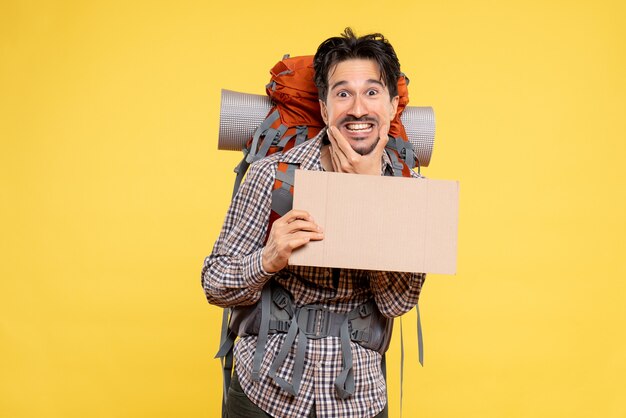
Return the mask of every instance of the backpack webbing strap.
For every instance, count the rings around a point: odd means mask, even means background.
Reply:
[[[222,314],[222,322],[220,338],[220,347],[215,357],[220,358],[224,357],[224,354],[233,346],[230,344],[229,333],[229,328],[228,330],[230,310],[229,308],[224,308]]]
[[[295,310],[291,296],[283,287],[271,281],[264,288],[257,304],[259,309],[253,307],[244,317],[233,311],[229,321],[229,331],[226,336],[227,344],[223,344],[218,355],[231,354],[235,334],[241,336],[258,335],[257,344],[253,358],[252,378],[257,380],[265,351],[268,335],[276,333],[287,333],[284,341],[270,366],[268,375],[285,391],[295,396],[299,392],[304,369],[304,359],[309,339],[317,339],[332,336],[340,338],[343,368],[334,383],[339,397],[344,399],[354,394],[355,386],[352,365],[351,341],[381,353],[386,348],[385,342],[387,326],[385,321],[379,322],[384,317],[374,314],[377,308],[374,301],[370,300],[356,307],[348,313],[339,313],[331,311],[321,305],[305,305]],[[276,374],[295,345],[296,351],[291,384]],[[232,355],[229,367],[232,371]]]
[[[387,153],[388,154],[390,158],[394,176],[398,177],[402,177],[403,164],[401,163],[399,158],[398,153],[395,149],[391,147],[387,147],[392,151]]]
[[[292,209],[293,203],[293,196],[290,190],[294,183],[295,171],[300,165],[281,162],[276,172],[276,180],[280,181],[282,185],[272,191],[272,199],[271,206],[272,210],[280,216],[285,215],[288,211]]]
[[[282,346],[270,367],[269,376],[284,390],[294,396],[298,395],[304,368],[304,360],[308,339],[324,338],[329,335],[336,335],[338,324],[339,328],[338,335],[340,339],[342,355],[342,362],[343,368],[335,380],[335,387],[339,398],[346,399],[355,393],[355,383],[353,369],[353,359],[350,345],[351,341],[359,342],[354,337],[369,335],[366,324],[354,321],[359,318],[368,317],[371,313],[371,306],[366,303],[359,306],[347,314],[342,314],[328,311],[317,305],[306,305],[297,309],[293,317]],[[277,375],[278,370],[287,357],[294,343],[296,343],[296,354],[291,384]],[[354,328],[351,335],[350,330],[351,326]]]
[[[281,139],[277,146],[279,149],[283,149],[289,142],[292,138],[297,137],[294,143],[294,147],[299,145],[304,142],[308,139],[308,127],[305,125],[295,127],[296,131],[294,134],[288,135],[281,135]]]
[[[286,169],[286,171],[276,170],[276,178],[282,182],[282,188],[289,190],[293,186],[294,182],[294,175],[295,171],[298,167],[297,164],[286,163],[282,162],[284,163],[279,163],[279,165],[283,165]]]
[[[231,195],[231,200],[233,200],[239,188],[244,176],[248,169],[250,165],[247,161],[248,150],[244,147],[243,152],[244,156],[240,163],[235,167],[234,172],[237,174],[235,179],[232,196]]]
[[[295,146],[297,146],[301,144],[307,140],[308,134],[308,127],[306,126],[297,126],[296,129],[296,139]]]
[[[279,143],[278,142],[278,147],[282,150],[285,146],[296,134],[291,134],[293,135],[289,135],[283,136]]]
[[[401,137],[390,137],[389,143],[394,142],[395,144],[394,149],[397,150],[401,158],[405,161],[407,165],[411,168],[416,166],[416,160],[419,170],[419,162],[416,157],[413,146],[410,142],[406,141]]]
[[[279,119],[279,114],[278,110],[274,110],[262,123],[257,129],[253,136],[252,143],[250,147],[250,153],[246,156],[246,162],[251,163],[263,157],[257,157],[257,151],[258,145],[261,135],[264,135],[275,121]]]
[[[402,316],[400,316],[400,341],[401,347],[400,370],[400,417],[402,417],[403,392],[403,386],[404,364],[404,352],[403,333]]]
[[[340,337],[342,356],[343,369],[337,377],[335,381],[335,386],[339,398],[346,399],[355,393],[355,384],[353,372],[353,361],[350,343],[350,334],[348,324],[349,316],[348,314],[341,326]]]
[[[222,418],[228,418],[226,412],[226,406],[228,390],[230,386],[233,367],[233,354],[232,350],[224,357],[223,366],[223,377],[224,375],[223,384],[222,411]]]
[[[261,319],[257,342],[253,358],[252,379],[254,381],[260,381],[260,369],[268,337],[269,330],[270,316],[271,290],[269,286],[265,286],[262,291],[261,300]]]
[[[402,316],[400,316],[400,342],[401,346],[400,369],[400,417],[402,417],[403,389],[404,362],[404,348],[403,335]],[[423,349],[423,340],[421,322],[419,308],[419,304],[416,304],[417,322],[418,355],[418,360],[422,367],[424,366],[423,359],[424,354]]]
[[[418,348],[418,360],[422,367],[424,366],[424,348],[422,330],[421,321],[421,317],[419,309],[419,305],[417,302],[416,306],[417,320],[417,326]]]
[[[220,336],[220,347],[215,357],[219,358],[222,366],[223,380],[222,412],[222,418],[226,418],[226,405],[228,390],[230,386],[233,366],[233,354],[232,350],[234,343],[234,337],[228,330],[230,309],[225,307],[223,311],[221,335]]]
[[[281,124],[277,129],[272,128],[268,128],[261,145],[258,151],[255,155],[255,161],[263,158],[267,156],[270,148],[273,144],[278,143],[278,140],[284,135],[287,130],[287,126]],[[278,113],[278,111],[275,112]]]
[[[309,341],[305,338],[300,338],[297,343],[296,357],[294,363],[294,371],[291,384],[277,375],[278,368],[283,363],[298,335],[298,328],[297,313],[292,320],[288,331],[282,346],[271,365],[268,374],[282,389],[294,396],[298,395],[304,366],[304,356],[306,352],[306,347]]]

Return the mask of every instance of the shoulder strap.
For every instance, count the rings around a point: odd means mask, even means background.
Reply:
[[[272,192],[271,203],[271,209],[267,227],[265,241],[267,241],[272,226],[275,221],[292,209],[293,205],[293,189],[295,173],[295,170],[299,168],[298,164],[279,162],[277,166],[276,175]]]
[[[411,177],[411,166],[412,168],[417,160],[418,162],[418,175],[419,173],[419,162],[415,156],[415,153],[411,144],[407,141],[405,141],[400,137],[395,138],[390,136],[387,144],[386,149],[390,158],[394,176],[401,177]]]

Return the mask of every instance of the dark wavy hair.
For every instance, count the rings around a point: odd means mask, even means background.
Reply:
[[[341,62],[351,59],[372,59],[378,64],[382,80],[387,87],[391,98],[397,96],[397,84],[400,74],[400,64],[394,49],[387,39],[380,32],[357,37],[349,26],[340,36],[327,39],[319,46],[314,57],[315,82],[319,97],[322,101],[326,102],[328,91],[328,81],[329,71]]]

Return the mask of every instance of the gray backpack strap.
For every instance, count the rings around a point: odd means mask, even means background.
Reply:
[[[234,183],[233,192],[231,198],[233,200],[237,193],[244,176],[248,169],[250,165],[247,161],[247,156],[249,151],[245,147],[243,150],[244,157],[240,162],[235,168],[234,171],[236,174],[236,178]]]
[[[263,158],[267,155],[271,145],[280,143],[277,141],[283,136],[287,129],[287,127],[281,124],[278,129],[268,128],[261,146],[258,151],[254,157],[255,161]]]
[[[233,367],[233,354],[232,350],[224,357],[223,364],[223,377],[224,375],[223,384],[222,411],[222,418],[228,418],[226,412],[226,405],[228,390],[230,386]]]
[[[421,322],[421,317],[419,309],[419,304],[416,304],[417,320],[417,326],[418,348],[418,360],[422,367],[424,366],[424,347]]]
[[[285,215],[288,211],[292,209],[293,203],[293,196],[289,189],[294,185],[295,170],[299,167],[299,165],[286,163],[288,167],[286,172],[276,170],[276,178],[282,182],[282,187],[279,188],[272,191],[272,202],[271,204],[272,210],[281,216]]]
[[[410,168],[415,167],[417,159],[413,146],[409,141],[405,141],[400,137],[390,137],[389,143],[387,145],[388,148],[390,144],[393,144],[392,149],[395,149]]]
[[[404,366],[404,347],[403,336],[402,317],[400,317],[400,343],[401,347],[400,362],[400,417],[402,417],[403,384]],[[424,354],[423,349],[423,340],[421,322],[419,307],[416,303],[417,323],[418,352],[418,360],[422,367],[424,366],[423,359]]]
[[[353,370],[353,361],[350,343],[350,333],[348,325],[349,317],[347,315],[341,327],[340,336],[342,355],[342,359],[343,369],[337,377],[335,381],[335,386],[339,398],[346,399],[355,393],[355,384]]]
[[[294,366],[294,374],[292,378],[292,385],[277,375],[278,369],[287,357],[288,354],[298,334],[297,313],[293,318],[282,346],[271,365],[268,374],[282,389],[294,396],[298,394],[303,368],[304,353],[302,354],[299,352],[306,352],[307,339],[298,341],[298,349],[296,355],[296,360]],[[302,357],[302,361],[298,362],[300,357]]]
[[[287,143],[295,136],[296,138],[294,146],[297,146],[307,140],[308,134],[308,126],[296,126],[296,133],[291,135],[285,136],[281,136],[281,141],[277,144],[280,149],[284,148]]]
[[[261,320],[259,330],[258,337],[253,359],[252,378],[253,381],[260,381],[260,369],[268,337],[270,319],[271,297],[271,289],[269,285],[267,285],[262,289],[261,300]]]
[[[308,340],[335,336],[340,338],[343,368],[335,381],[337,396],[344,400],[354,394],[355,388],[351,342],[358,343],[364,347],[384,354],[388,345],[393,321],[382,316],[373,300],[364,303],[347,313],[339,313],[330,311],[321,305],[307,305],[294,309],[292,298],[288,291],[274,282],[269,282],[264,288],[259,302],[255,305],[234,311],[230,318],[230,335],[258,335],[257,344],[254,352],[252,378],[260,381],[260,368],[265,351],[269,333],[287,333],[284,341],[270,366],[268,374],[282,389],[294,396],[298,394],[301,384],[304,368],[304,362]],[[280,368],[295,345],[296,350],[291,383],[277,375]]]
[[[259,141],[261,136],[266,134],[271,125],[277,120],[279,119],[279,114],[278,110],[274,110],[263,122],[256,130],[253,136],[252,143],[250,149],[250,153],[247,155],[246,160],[249,164],[261,158],[257,157],[257,150]]]
[[[393,175],[397,177],[402,177],[402,170],[403,166],[399,159],[398,155],[397,153],[392,151],[393,152],[388,152],[391,161],[391,165],[393,170]]]
[[[403,333],[402,318],[400,315],[400,342],[401,346],[400,365],[400,417],[402,417],[403,392],[403,388],[404,366],[404,350]]]
[[[230,308],[224,308],[223,311],[221,335],[220,336],[220,347],[215,357],[215,358],[219,358],[222,366],[223,378],[222,414],[222,418],[226,418],[226,405],[228,390],[230,385],[233,367],[233,353],[232,349],[234,344],[235,337],[229,330],[229,324]]]
[[[267,156],[270,146],[285,134],[287,127],[281,124],[278,129],[270,128],[271,124],[275,122],[279,117],[279,112],[275,109],[263,122],[257,129],[254,134],[252,143],[250,149],[243,148],[243,158],[233,171],[237,174],[235,181],[231,200],[234,198],[242,181],[244,176],[252,162],[259,160]],[[284,139],[278,143],[279,148],[283,148],[285,141]],[[260,136],[264,136],[264,138],[259,149]]]
[[[278,142],[278,147],[282,149],[283,147],[284,149],[285,145],[296,135],[290,135],[286,136],[283,136],[279,143]]]
[[[411,142],[405,141],[400,137],[390,137],[386,148],[397,151],[400,158],[402,158],[409,168],[417,167],[417,173],[420,178],[421,176],[421,165],[416,153],[413,145]],[[394,167],[394,176],[402,176],[401,171],[397,172],[395,169],[395,164],[399,161],[396,154],[390,151],[390,156],[392,160],[392,164]]]
[[[306,141],[308,134],[308,127],[306,126],[297,126],[296,129],[296,141],[294,146],[297,146],[301,144]]]

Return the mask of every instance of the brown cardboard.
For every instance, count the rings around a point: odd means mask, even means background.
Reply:
[[[293,252],[288,264],[295,265],[351,268],[374,270],[456,274],[456,268],[459,181],[437,180],[359,175],[317,171],[297,170],[295,174],[294,197],[294,208],[308,211],[324,230],[325,238],[321,241],[311,242]]]

